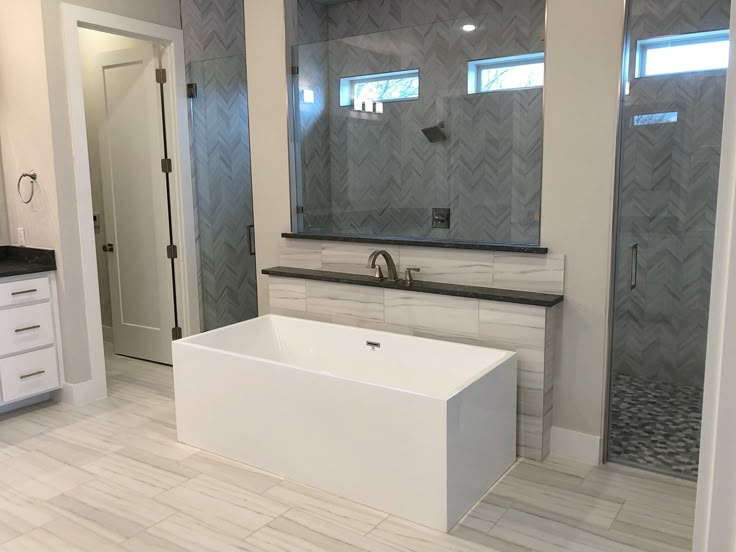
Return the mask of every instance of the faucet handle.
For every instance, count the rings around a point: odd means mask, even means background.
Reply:
[[[421,272],[421,268],[409,267],[405,269],[405,281],[409,282],[413,282],[414,280],[412,273],[417,272]]]

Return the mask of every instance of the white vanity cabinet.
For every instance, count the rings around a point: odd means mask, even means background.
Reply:
[[[63,384],[63,370],[61,356],[60,333],[55,273],[54,272],[0,278],[0,409],[4,410],[16,403],[42,395],[61,388]]]

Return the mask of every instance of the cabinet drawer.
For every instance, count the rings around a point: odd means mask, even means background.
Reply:
[[[0,307],[4,307],[17,305],[21,305],[36,301],[47,300],[50,298],[50,286],[48,277],[35,278],[17,281],[0,283]]]
[[[24,306],[0,311],[0,356],[3,356],[55,344],[53,317],[50,303],[42,303],[33,305]]]
[[[10,357],[0,360],[0,386],[3,401],[7,403],[45,393],[60,388],[60,381],[55,346],[41,350]]]

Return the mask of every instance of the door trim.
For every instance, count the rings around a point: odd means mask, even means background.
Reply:
[[[191,170],[183,32],[182,30],[69,4],[61,3],[61,9],[66,83],[69,108],[77,210],[77,222],[61,220],[61,224],[78,224],[81,254],[82,282],[84,293],[84,315],[86,320],[91,380],[75,386],[74,392],[69,394],[77,404],[107,397],[107,389],[93,222],[93,213],[84,103],[82,70],[78,28],[83,27],[144,40],[162,45],[162,63],[169,76],[166,92],[169,125],[167,131],[173,168],[172,179],[172,210],[175,233],[180,252],[177,274],[177,279],[181,284],[178,289],[177,298],[182,313],[181,320],[184,336],[193,335],[201,331],[201,321],[196,260],[195,204]]]
[[[612,223],[611,261],[608,288],[608,298],[606,322],[606,347],[604,385],[605,385],[602,404],[602,423],[600,445],[600,463],[604,464],[608,462],[608,448],[611,421],[610,412],[610,401],[613,383],[613,335],[615,328],[616,273],[617,263],[620,259],[617,253],[619,245],[620,199],[621,183],[622,145],[624,125],[626,89],[629,78],[630,47],[629,17],[632,3],[628,0],[624,0],[624,24],[621,37],[621,71],[618,104],[618,122],[616,134],[616,145]]]

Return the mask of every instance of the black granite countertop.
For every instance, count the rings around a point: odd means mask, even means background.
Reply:
[[[469,298],[492,301],[505,302],[545,307],[552,307],[562,302],[564,297],[560,295],[509,290],[423,281],[415,281],[408,285],[404,280],[394,281],[386,279],[380,280],[370,276],[308,269],[281,267],[277,267],[263,270],[263,274],[278,277],[312,280],[416,292]]]
[[[481,250],[503,252],[521,253],[546,255],[549,248],[528,244],[498,243],[467,241],[456,241],[438,240],[426,238],[397,237],[389,236],[364,236],[344,234],[314,233],[290,233],[282,233],[283,238],[293,239],[335,241],[345,242],[379,244],[421,247],[428,247],[452,249]]]
[[[5,245],[0,247],[0,277],[6,277],[38,273],[47,272],[56,270],[55,252],[52,250],[29,248]]]

